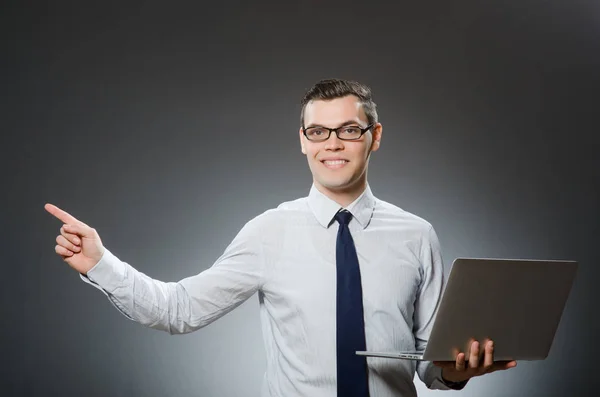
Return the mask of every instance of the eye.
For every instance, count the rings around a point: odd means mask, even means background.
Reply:
[[[359,127],[355,126],[347,126],[349,127],[343,127],[345,128],[341,131],[345,134],[348,135],[356,135],[360,134],[361,130]]]
[[[325,130],[321,128],[310,128],[306,131],[308,135],[313,136],[319,136],[325,133]]]

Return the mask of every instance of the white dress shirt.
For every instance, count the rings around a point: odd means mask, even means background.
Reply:
[[[284,203],[254,218],[245,225],[212,267],[178,282],[163,282],[152,279],[116,257],[107,249],[99,262],[82,279],[103,291],[118,310],[131,319],[149,327],[166,331],[172,334],[191,332],[208,325],[241,304],[255,293],[259,294],[260,312],[267,364],[261,395],[265,397],[336,397],[336,243],[338,224],[332,218],[341,207],[312,186],[308,197]],[[375,198],[368,186],[361,196],[346,208],[353,216],[349,226],[357,251],[362,281],[367,350],[376,351],[424,351],[443,288],[443,267],[439,243],[434,230],[428,222],[391,204]],[[430,389],[449,389],[441,380],[441,369],[427,362],[368,357],[370,397],[416,397],[414,381],[415,368],[420,378]]]

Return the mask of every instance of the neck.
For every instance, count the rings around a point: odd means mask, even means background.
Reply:
[[[343,188],[337,189],[331,189],[323,186],[315,181],[313,182],[316,188],[323,194],[340,205],[345,208],[357,199],[365,190],[367,186],[367,182],[365,178],[365,180],[359,181],[354,185]]]

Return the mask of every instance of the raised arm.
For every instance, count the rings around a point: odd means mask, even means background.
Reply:
[[[46,204],[45,209],[63,222],[55,249],[56,253],[68,264],[82,275],[82,279],[104,292],[116,308],[127,317],[146,326],[172,333],[187,333],[209,324],[238,306],[251,296],[261,287],[264,276],[264,257],[262,253],[261,232],[261,222],[254,220],[245,225],[222,255],[210,268],[200,273],[177,282],[164,282],[150,278],[119,259],[103,246],[98,234],[94,229],[54,205]]]

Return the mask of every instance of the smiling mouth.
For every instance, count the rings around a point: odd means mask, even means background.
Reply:
[[[342,167],[348,163],[348,161],[346,160],[341,159],[337,160],[323,160],[321,161],[326,167],[331,168],[338,168]]]

